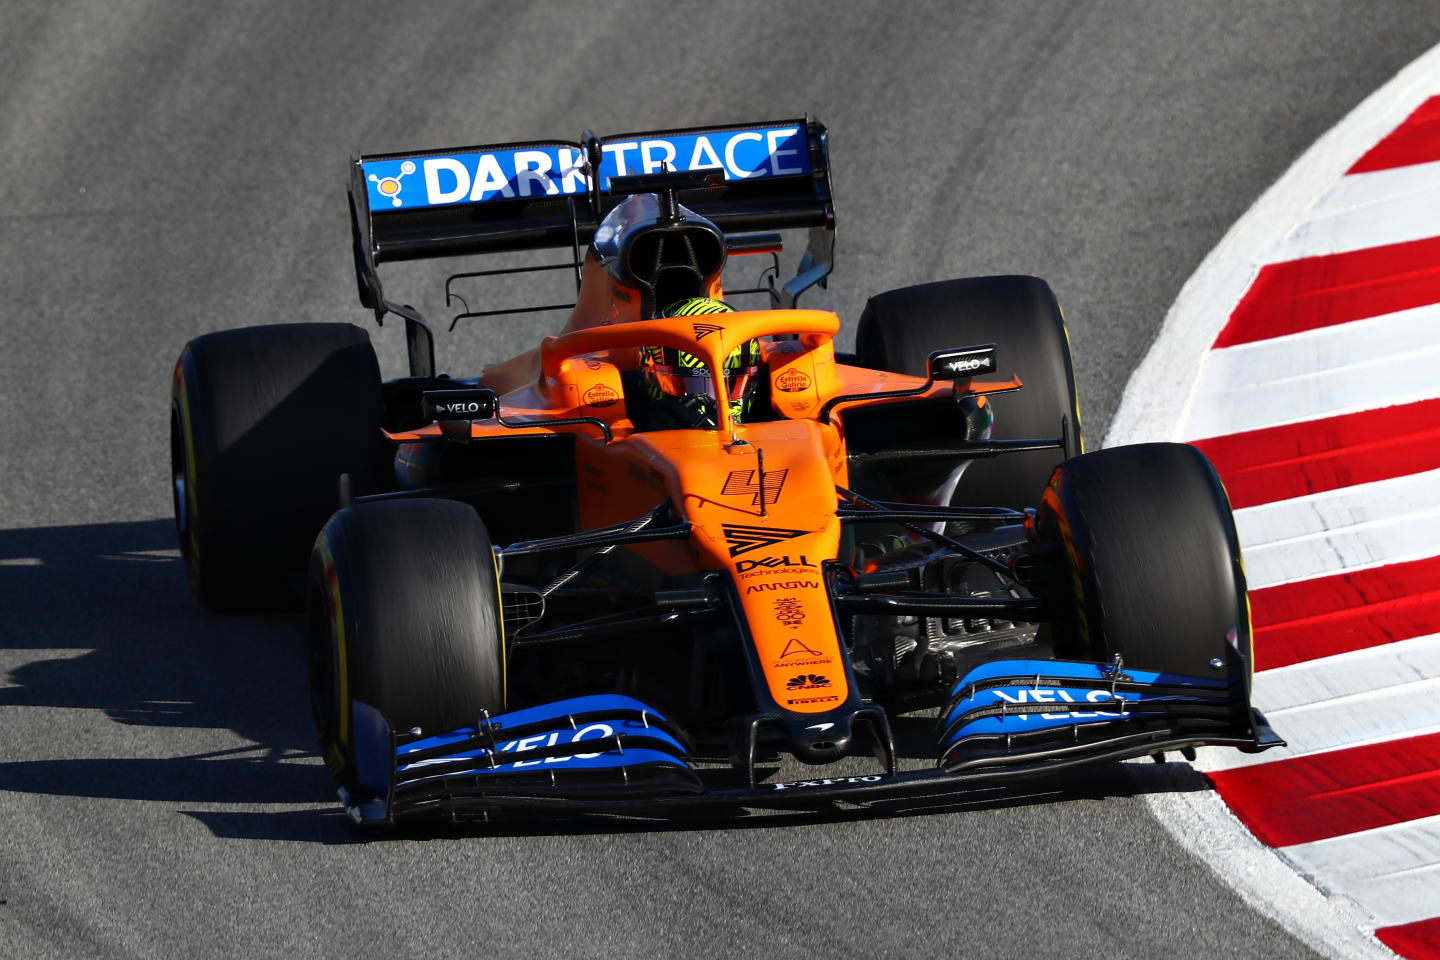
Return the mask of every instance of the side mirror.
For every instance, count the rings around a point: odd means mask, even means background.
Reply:
[[[498,415],[500,408],[498,397],[493,390],[483,388],[426,391],[422,393],[421,401],[422,413],[427,420],[443,421],[495,419]]]
[[[930,354],[928,367],[930,378],[935,381],[968,379],[979,375],[997,372],[998,368],[996,345],[992,344],[936,351]]]
[[[995,343],[975,346],[934,351],[928,357],[928,379],[922,386],[888,391],[834,396],[827,400],[820,409],[819,422],[828,424],[831,410],[839,403],[858,400],[872,400],[884,397],[914,397],[928,392],[936,382],[953,381],[956,400],[975,391],[969,381],[976,375],[995,372],[998,368]],[[985,386],[985,392],[1018,389],[1020,382],[1016,378],[1012,384],[990,384]]]

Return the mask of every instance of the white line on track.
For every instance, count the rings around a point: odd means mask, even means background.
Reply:
[[[1428,163],[1347,176],[1315,204],[1304,221],[1295,226],[1274,251],[1272,262],[1350,251],[1433,237],[1440,218],[1440,163]]]
[[[1328,891],[1347,898],[1371,914],[1381,926],[1405,924],[1435,916],[1440,904],[1440,816],[1404,822],[1280,849],[1283,856]]]

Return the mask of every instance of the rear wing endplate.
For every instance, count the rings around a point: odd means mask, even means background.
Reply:
[[[384,262],[569,247],[579,261],[581,246],[590,242],[602,218],[628,195],[625,178],[668,172],[712,171],[723,178],[717,186],[680,192],[681,202],[728,233],[809,228],[809,242],[796,277],[783,286],[781,305],[792,308],[800,292],[826,279],[833,263],[834,217],[825,126],[810,117],[791,121],[702,127],[598,137],[586,131],[580,142],[541,141],[359,156],[353,159],[349,188],[353,249],[359,297],[380,322],[388,312],[405,317],[412,375],[433,375],[433,337],[417,310],[387,301],[376,267]]]

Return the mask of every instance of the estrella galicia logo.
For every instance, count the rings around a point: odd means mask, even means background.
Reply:
[[[585,405],[600,408],[611,406],[620,400],[620,394],[612,388],[604,384],[596,384],[584,393],[582,398]]]
[[[825,688],[831,686],[831,681],[823,675],[811,674],[800,674],[790,678],[787,683],[787,690],[803,690]]]
[[[733,524],[723,524],[722,528],[726,541],[730,548],[729,555],[735,557],[757,549],[767,547],[810,532],[802,530]]]
[[[775,384],[781,391],[793,393],[808,390],[811,385],[810,377],[801,370],[791,368],[780,374],[775,380]]]

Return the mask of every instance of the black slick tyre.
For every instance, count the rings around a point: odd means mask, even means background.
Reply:
[[[1056,471],[1042,498],[1035,525],[1040,539],[1056,547],[1051,605],[1058,615],[1052,634],[1057,658],[1110,662],[1119,653],[1126,667],[1199,677],[1249,676],[1252,659],[1248,601],[1238,538],[1225,490],[1211,465],[1197,449],[1183,444],[1155,443],[1105,449],[1066,461]]]
[[[317,532],[338,505],[339,475],[349,473],[355,495],[381,490],[386,445],[382,436],[379,367],[367,333],[355,325],[306,323],[243,328],[209,334],[189,341],[177,362],[173,378],[170,426],[173,493],[177,533],[192,592],[211,609],[221,612],[243,612],[287,606],[298,601],[309,552]]]
[[[1058,463],[1083,451],[1080,419],[1068,339],[1058,303],[1044,280],[1026,276],[995,276],[942,281],[893,290],[870,298],[859,321],[856,345],[858,359],[866,367],[925,377],[929,354],[935,350],[995,342],[1001,374],[1017,374],[1025,385],[1019,391],[994,397],[992,439],[1065,438],[1065,449],[1030,451],[977,460],[968,465],[951,499],[953,503],[1021,508],[1034,505],[1031,499]]]
[[[505,652],[495,556],[485,526],[471,507],[452,501],[419,499],[363,503],[336,512],[316,539],[309,572],[307,595],[310,683],[314,718],[323,758],[341,786],[354,791],[362,761],[356,753],[354,705],[358,702],[378,710],[398,733],[417,728],[432,735],[474,723],[483,710],[496,715],[505,709]]]

